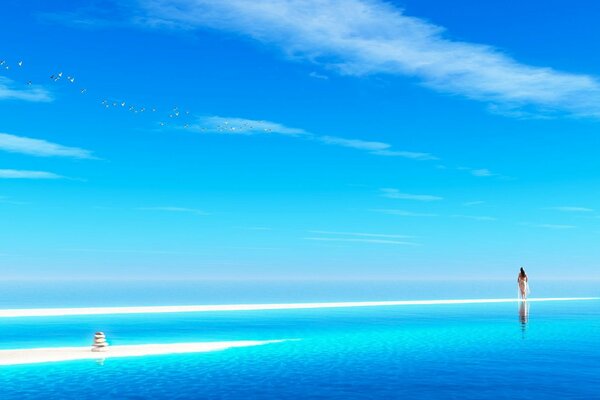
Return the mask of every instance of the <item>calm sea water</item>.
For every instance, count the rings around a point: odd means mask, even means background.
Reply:
[[[104,330],[112,344],[157,343],[196,341],[255,340],[297,338],[302,340],[208,353],[83,361],[0,367],[0,399],[7,399],[374,399],[483,399],[597,399],[600,391],[600,301],[530,303],[528,310],[513,304],[445,305],[341,309],[292,310],[212,313],[5,319],[0,321],[0,348],[74,345],[88,345],[94,330]]]

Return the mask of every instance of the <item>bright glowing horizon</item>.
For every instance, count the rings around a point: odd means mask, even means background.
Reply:
[[[512,303],[535,302],[564,301],[581,301],[598,300],[598,297],[565,297],[563,298],[530,298],[525,301],[518,299],[466,299],[444,300],[420,300],[349,302],[301,303],[255,304],[209,305],[165,306],[119,307],[56,308],[20,309],[0,309],[0,318],[48,317],[87,315],[149,314],[204,312],[245,311],[278,310],[337,308],[374,307],[407,306],[416,305],[443,305],[476,304]]]

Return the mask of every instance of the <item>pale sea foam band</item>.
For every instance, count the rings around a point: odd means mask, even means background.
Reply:
[[[0,350],[0,366],[43,363],[78,360],[129,357],[139,357],[143,356],[177,354],[210,352],[242,347],[258,346],[289,341],[294,341],[299,339],[288,339],[284,340],[271,340],[257,341],[249,340],[214,342],[201,342],[157,344],[128,345],[110,346],[103,352],[91,352],[91,346],[83,347],[65,347],[20,349]]]
[[[0,318],[27,317],[43,317],[91,315],[140,314],[169,313],[207,312],[242,311],[277,310],[306,309],[331,308],[372,307],[419,305],[441,305],[503,303],[517,303],[523,300],[511,298],[512,299],[469,299],[447,300],[418,300],[384,301],[342,302],[296,303],[262,304],[207,305],[159,306],[107,307],[69,308],[8,309],[0,310]],[[565,298],[529,298],[526,302],[575,301],[596,300],[600,297],[567,297]]]

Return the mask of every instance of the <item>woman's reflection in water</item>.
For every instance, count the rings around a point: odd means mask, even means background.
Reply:
[[[525,335],[529,316],[529,304],[525,301],[520,301],[519,310],[519,319],[521,324],[522,338],[525,339]]]

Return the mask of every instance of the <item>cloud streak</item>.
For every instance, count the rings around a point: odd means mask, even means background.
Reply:
[[[383,197],[395,199],[409,200],[422,201],[426,202],[443,200],[443,197],[431,195],[401,193],[398,189],[390,188],[382,188],[380,190]]]
[[[34,102],[51,102],[53,99],[49,92],[45,89],[39,86],[18,87],[13,80],[0,76],[0,100],[16,100]]]
[[[497,174],[492,173],[489,169],[481,168],[483,169],[474,169],[470,171],[473,176],[480,177],[489,177],[497,175]]]
[[[26,137],[18,136],[0,132],[0,150],[9,152],[18,153],[42,157],[68,157],[82,159],[93,159],[95,158],[90,151],[84,149],[73,147],[69,147],[39,139],[35,139]]]
[[[321,136],[316,138],[319,141],[326,144],[333,145],[350,148],[362,150],[373,152],[382,151],[390,147],[387,143],[368,141],[353,139],[346,139],[338,137],[330,136]]]
[[[465,171],[471,175],[477,177],[482,178],[486,178],[493,177],[505,180],[514,179],[492,171],[487,168],[473,168],[460,166],[455,168],[460,171]]]
[[[420,213],[403,210],[393,209],[373,209],[369,211],[371,211],[385,214],[392,215],[408,217],[435,217],[439,216],[437,214],[427,213]]]
[[[559,206],[557,207],[549,207],[545,209],[550,210],[565,212],[578,213],[583,213],[594,212],[594,210],[590,208],[583,207],[569,206]]]
[[[452,215],[453,218],[458,218],[469,219],[477,221],[496,221],[497,219],[498,218],[487,216],[465,215],[459,214],[458,214]]]
[[[15,201],[5,196],[0,196],[0,203],[4,204],[17,205],[23,205],[28,204],[27,202]]]
[[[366,233],[354,232],[347,232],[331,231],[313,230],[308,233],[320,234],[331,235],[354,236],[363,237],[382,238],[403,239],[408,238],[412,238],[412,236],[393,234]]]
[[[428,153],[392,150],[392,146],[388,143],[355,139],[349,139],[335,136],[325,135],[320,135],[298,128],[289,127],[282,124],[270,121],[249,119],[234,117],[208,116],[210,117],[200,117],[195,124],[190,125],[187,129],[201,133],[212,133],[242,135],[269,134],[274,134],[298,138],[315,141],[323,144],[365,151],[370,154],[382,156],[393,156],[422,161],[427,160],[434,160],[438,158]]]
[[[180,207],[170,206],[160,206],[158,207],[141,207],[137,208],[138,210],[149,211],[159,211],[166,212],[183,213],[187,213],[204,216],[209,214],[202,210],[191,208]]]
[[[527,65],[488,45],[451,40],[442,26],[406,14],[404,10],[380,0],[227,0],[152,0],[141,3],[136,20],[151,27],[164,26],[183,29],[210,28],[239,34],[278,48],[292,60],[310,62],[342,75],[357,76],[385,74],[416,78],[425,86],[440,92],[456,94],[490,104],[490,108],[508,115],[547,114],[565,113],[578,116],[600,117],[600,83],[595,76],[557,71],[549,67]]]
[[[376,239],[354,238],[338,238],[316,237],[306,237],[305,240],[317,241],[338,242],[351,242],[358,243],[381,244],[399,245],[408,246],[417,246],[420,244],[416,243],[403,241],[392,240]]]
[[[50,172],[42,171],[24,170],[4,169],[0,169],[0,179],[56,179],[62,179],[66,177]]]
[[[415,152],[405,151],[385,150],[373,151],[372,154],[383,156],[392,157],[399,157],[418,160],[438,160],[438,158],[428,153]]]
[[[198,123],[189,127],[193,129],[204,132],[238,134],[249,134],[272,133],[283,135],[298,136],[313,136],[302,129],[287,127],[279,123],[262,120],[256,120],[233,117],[208,116],[199,118]]]
[[[576,228],[576,226],[572,225],[558,224],[554,224],[544,223],[538,224],[526,223],[522,223],[521,225],[534,227],[539,228],[555,230],[564,230]]]

